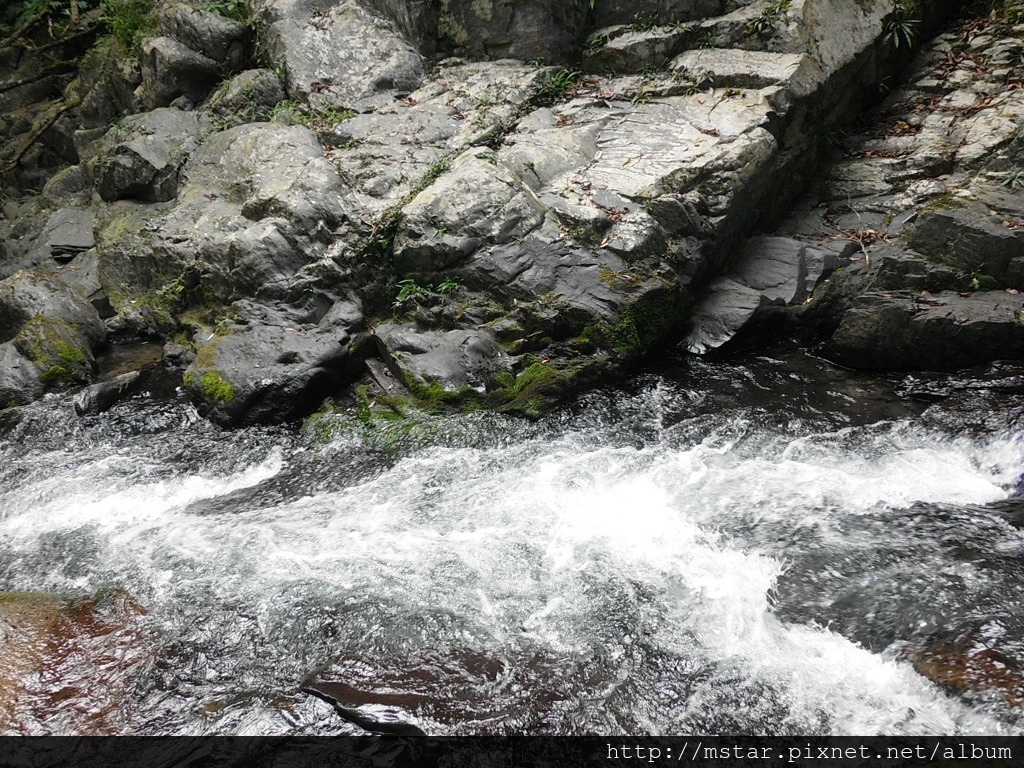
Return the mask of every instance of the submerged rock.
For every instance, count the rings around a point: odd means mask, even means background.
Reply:
[[[145,611],[128,593],[113,589],[82,600],[44,593],[0,592],[0,731],[9,735],[66,734],[83,735],[113,735],[127,732],[131,727],[130,719],[134,698],[134,686],[153,661],[155,651],[147,639],[140,620]]]

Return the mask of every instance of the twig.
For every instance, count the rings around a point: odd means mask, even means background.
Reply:
[[[56,109],[50,117],[29,136],[25,143],[7,163],[0,167],[0,174],[4,174],[14,170],[28,151],[48,129],[52,127],[63,114],[77,107],[81,104],[81,99],[78,99],[65,104]]]

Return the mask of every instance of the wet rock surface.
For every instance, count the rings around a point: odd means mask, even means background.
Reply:
[[[127,593],[114,590],[90,598],[74,599],[42,593],[0,592],[0,730],[7,735],[51,735],[70,734],[109,735],[122,732],[131,717],[131,689],[155,658],[140,621],[145,612]],[[54,678],[63,681],[58,689],[49,684]]]

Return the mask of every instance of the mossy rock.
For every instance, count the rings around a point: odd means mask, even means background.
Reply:
[[[40,370],[40,381],[47,388],[62,388],[76,384],[87,383],[92,380],[95,362],[87,342],[77,331],[65,322],[45,316],[36,316],[27,322],[14,340],[15,348]]]
[[[215,370],[207,370],[202,373],[190,372],[184,377],[184,384],[204,401],[212,406],[233,404],[236,399],[236,391],[234,386],[219,372]]]

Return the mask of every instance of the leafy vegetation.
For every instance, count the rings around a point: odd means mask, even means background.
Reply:
[[[1024,189],[1024,169],[1018,168],[1014,168],[1001,173],[1001,185],[1014,190]]]
[[[916,17],[918,6],[917,0],[896,0],[894,4],[893,13],[887,21],[885,28],[885,39],[892,45],[897,48],[905,46],[909,48],[913,46],[918,36],[918,26],[920,22]]]
[[[464,287],[457,279],[447,278],[435,286],[430,285],[422,286],[412,279],[403,279],[395,287],[399,289],[392,307],[403,308],[411,302],[416,303],[443,295],[451,294],[460,290]]]
[[[582,72],[563,68],[556,72],[549,73],[541,82],[530,100],[531,105],[535,107],[549,107],[567,100],[572,97],[582,76]]]
[[[101,0],[102,15],[100,21],[113,37],[125,47],[134,47],[145,37],[156,31],[156,21],[152,13],[156,0]]]
[[[792,0],[771,0],[765,7],[759,15],[751,20],[747,26],[747,33],[751,35],[763,35],[771,32],[784,17],[790,6]]]
[[[354,111],[341,108],[331,105],[317,107],[295,99],[289,99],[279,103],[271,110],[270,117],[271,121],[291,125],[300,125],[319,133],[331,130],[342,122],[349,119],[355,115]]]
[[[208,0],[202,7],[208,11],[245,24],[249,24],[250,20],[250,16],[246,0]]]

